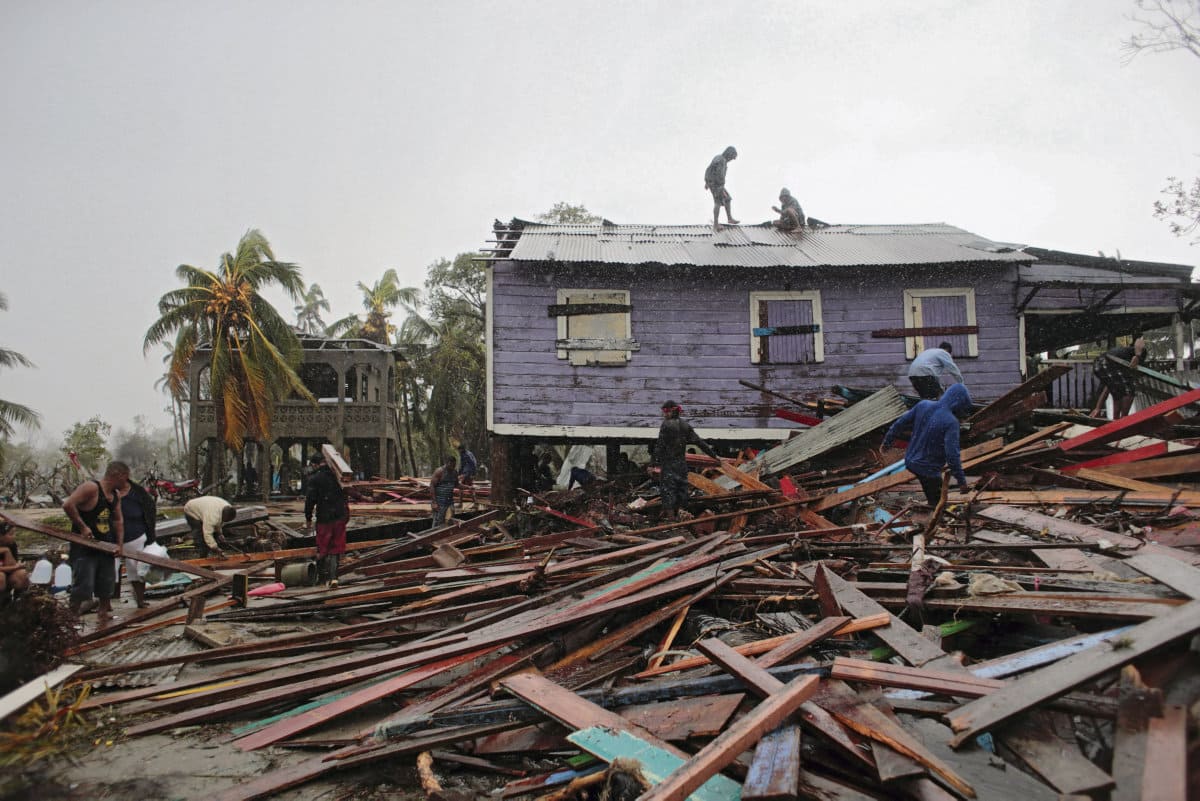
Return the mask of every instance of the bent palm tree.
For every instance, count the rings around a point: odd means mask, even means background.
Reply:
[[[40,414],[29,407],[13,402],[0,399],[0,437],[10,437],[15,431],[17,424],[32,428],[40,427]],[[19,352],[0,347],[0,367],[8,368],[19,367],[35,367],[33,363]],[[0,310],[7,310],[8,304],[6,295],[0,292]]]
[[[277,261],[267,240],[258,230],[250,230],[241,239],[234,254],[224,253],[215,272],[181,264],[175,272],[187,286],[167,292],[159,301],[160,318],[147,331],[144,341],[145,350],[175,334],[176,342],[168,374],[174,382],[186,374],[186,367],[200,348],[211,347],[211,393],[216,411],[217,443],[240,451],[245,438],[268,440],[274,404],[294,393],[312,402],[316,402],[294,371],[302,357],[300,342],[291,327],[259,292],[271,284],[279,285],[294,301],[304,293],[298,265]]]
[[[380,279],[370,287],[360,281],[356,283],[363,297],[363,307],[366,312],[365,320],[354,314],[336,321],[327,328],[330,336],[357,337],[367,339],[380,344],[388,344],[395,329],[390,323],[391,310],[399,306],[413,312],[420,301],[420,289],[412,287],[401,287],[395,269],[388,269]]]
[[[301,296],[295,308],[297,315],[297,328],[303,333],[313,335],[325,335],[326,326],[321,316],[321,311],[330,312],[330,305],[318,283],[313,283]]]

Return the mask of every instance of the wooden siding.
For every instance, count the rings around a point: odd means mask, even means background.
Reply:
[[[998,397],[1020,381],[1017,324],[1014,314],[1015,266],[787,270],[717,270],[644,265],[634,268],[574,269],[499,262],[492,266],[493,424],[645,427],[651,437],[660,422],[659,404],[666,399],[679,400],[692,424],[704,428],[793,428],[770,414],[779,402],[739,385],[740,378],[789,394],[821,396],[837,383],[868,388],[891,384],[911,395],[903,338],[873,338],[870,331],[904,326],[903,289],[948,286],[975,287],[980,356],[956,359],[974,396],[981,399]],[[561,289],[629,289],[632,335],[642,347],[625,366],[572,366],[557,358],[554,346],[556,320],[546,314]],[[819,364],[750,364],[750,291],[821,291],[826,360]]]

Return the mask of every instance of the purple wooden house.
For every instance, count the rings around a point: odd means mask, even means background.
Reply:
[[[772,415],[781,402],[739,383],[745,381],[794,397],[825,397],[835,384],[872,389],[891,383],[911,395],[906,366],[920,350],[948,339],[971,393],[980,400],[994,399],[1023,380],[1031,354],[1059,349],[1138,326],[1174,324],[1181,332],[1196,303],[1189,267],[1114,261],[1001,244],[946,224],[833,226],[788,233],[766,226],[727,227],[714,233],[709,226],[593,225],[538,224],[518,220],[498,225],[488,261],[487,425],[494,438],[494,472],[520,471],[534,441],[629,443],[655,438],[663,400],[680,401],[686,418],[708,439],[763,444],[782,440],[795,425]]]

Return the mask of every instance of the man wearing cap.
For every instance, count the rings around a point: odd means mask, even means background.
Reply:
[[[316,540],[318,559],[318,577],[320,582],[328,582],[330,587],[338,586],[338,564],[346,549],[346,529],[349,517],[349,510],[346,494],[321,453],[317,452],[308,460],[315,470],[308,479],[304,511],[306,527],[311,526],[315,510],[316,520]]]
[[[711,192],[714,201],[713,218],[713,231],[719,230],[719,210],[724,207],[729,224],[739,224],[731,215],[731,196],[725,186],[726,175],[728,162],[737,158],[737,151],[733,146],[729,146],[724,151],[713,158],[705,172],[705,188]]]
[[[704,440],[700,438],[689,424],[680,418],[681,406],[671,399],[662,405],[663,419],[653,453],[652,466],[660,469],[660,494],[664,518],[674,520],[677,512],[689,496],[688,468],[686,462],[686,448],[688,444],[694,444],[711,457],[718,458],[716,453]]]

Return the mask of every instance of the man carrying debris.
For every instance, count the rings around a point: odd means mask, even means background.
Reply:
[[[458,480],[456,466],[456,457],[448,454],[443,465],[434,472],[430,484],[433,508],[433,527],[443,526],[449,516],[453,502],[453,496]]]
[[[477,504],[476,491],[474,485],[474,477],[478,469],[478,463],[476,458],[463,442],[458,443],[459,465],[458,475],[460,484],[463,488],[460,494],[460,498],[465,504],[466,491],[470,490],[472,504]]]
[[[786,231],[792,231],[801,228],[806,224],[804,214],[798,202],[791,194],[787,188],[782,188],[779,196],[780,206],[771,209],[780,215],[780,219],[773,223],[774,227]]]
[[[123,555],[124,525],[117,488],[126,482],[130,474],[128,466],[121,462],[111,462],[101,479],[84,482],[64,501],[62,508],[72,523],[72,531],[87,539],[115,544],[117,558]],[[112,621],[111,599],[114,595],[116,578],[115,561],[111,555],[73,543],[70,547],[73,581],[69,604],[71,611],[78,615],[82,610],[83,604],[95,598],[98,603],[97,617],[102,622]]]
[[[671,399],[661,405],[661,409],[664,417],[653,452],[652,466],[660,468],[660,494],[664,519],[675,520],[678,511],[688,498],[690,487],[687,477],[686,448],[688,444],[695,444],[705,453],[714,458],[718,458],[716,453],[704,440],[699,437],[688,423],[680,418],[681,406]]]
[[[713,218],[713,231],[719,230],[719,210],[724,207],[728,224],[739,224],[731,215],[731,197],[725,186],[726,175],[728,162],[737,158],[737,151],[733,146],[729,146],[724,151],[713,158],[705,172],[705,188],[711,192],[714,201]]]
[[[963,383],[950,385],[939,401],[923,400],[893,423],[883,439],[883,449],[888,450],[899,433],[912,430],[905,453],[905,467],[917,477],[930,505],[935,507],[941,498],[942,471],[947,465],[960,491],[965,491],[968,483],[961,464],[959,417],[970,411],[972,402],[968,391]]]
[[[24,565],[21,561],[13,527],[6,522],[0,521],[0,605],[5,603],[27,590],[30,584],[28,573]]]
[[[316,470],[308,479],[304,511],[306,527],[312,525],[315,509],[316,521],[316,540],[318,560],[318,580],[332,587],[338,586],[338,564],[346,549],[346,530],[349,517],[348,497],[337,479],[319,450],[309,460]]]
[[[912,385],[922,399],[936,401],[943,395],[942,376],[949,374],[960,384],[964,383],[963,377],[952,358],[952,343],[943,341],[937,347],[924,350],[913,360],[908,369],[908,376]]]
[[[224,526],[236,519],[236,509],[227,501],[217,496],[201,496],[188,501],[183,508],[184,516],[190,527],[194,545],[198,548],[203,558],[207,558],[211,553],[219,559],[225,558],[223,548],[228,546],[224,540]]]
[[[1140,334],[1135,337],[1132,345],[1114,347],[1098,357],[1093,364],[1093,374],[1103,385],[1094,407],[1089,414],[1090,417],[1097,417],[1111,393],[1114,404],[1114,419],[1120,419],[1128,414],[1134,399],[1135,387],[1130,377],[1122,370],[1107,359],[1108,355],[1129,362],[1131,368],[1136,368],[1145,355],[1146,342]]]

